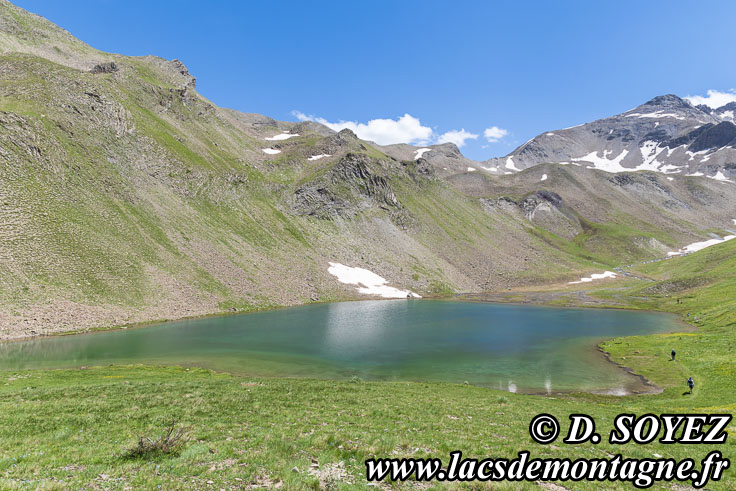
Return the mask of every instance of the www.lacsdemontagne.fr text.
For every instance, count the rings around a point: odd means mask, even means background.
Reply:
[[[730,463],[719,451],[712,451],[701,461],[699,471],[693,459],[676,460],[667,458],[651,459],[638,459],[624,458],[620,455],[605,459],[588,459],[530,458],[529,452],[521,451],[515,459],[463,459],[460,451],[450,452],[450,463],[445,467],[440,459],[370,459],[365,462],[367,481],[405,481],[412,478],[417,481],[461,482],[474,481],[484,482],[517,481],[566,481],[629,482],[638,488],[647,488],[658,482],[691,482],[693,487],[702,488],[710,480],[718,481]]]

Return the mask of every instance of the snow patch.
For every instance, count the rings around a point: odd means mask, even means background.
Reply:
[[[628,155],[629,151],[625,149],[616,157],[612,159],[607,158],[611,155],[612,150],[604,150],[602,157],[598,155],[598,152],[594,151],[587,155],[579,158],[573,158],[572,161],[577,161],[590,162],[594,168],[610,173],[627,172],[634,170],[632,169],[624,168],[621,164],[624,158]]]
[[[729,179],[723,174],[721,170],[720,170],[713,176],[708,176],[712,179],[718,180],[719,181],[723,181],[730,182],[730,179]]]
[[[676,256],[688,254],[699,251],[708,247],[722,243],[736,238],[736,235],[729,235],[719,239],[712,239],[704,241],[692,243],[678,250],[679,251],[668,252],[668,256]],[[734,222],[736,223],[736,219]]]
[[[298,137],[299,135],[300,134],[281,133],[283,134],[276,135],[272,137],[266,137],[265,140],[268,141],[277,141],[286,140],[293,137]]]
[[[332,156],[328,154],[318,154],[320,155],[315,155],[308,158],[309,161],[315,161],[324,158]]]
[[[643,161],[641,165],[637,166],[635,170],[643,170],[658,171],[659,167],[663,165],[663,163],[657,161],[657,158],[664,149],[659,148],[657,142],[653,141],[645,141],[640,148]]]
[[[506,161],[505,168],[515,171],[520,171],[520,169],[518,169],[513,161],[512,157],[508,157]]]
[[[547,134],[546,132],[546,136],[553,136],[556,134],[552,132],[548,132]]]
[[[663,110],[659,110],[651,113],[632,113],[625,116],[628,117],[649,118],[661,119],[659,118],[672,118],[680,120],[684,120],[687,119],[683,116],[672,113],[664,113]]]
[[[421,148],[415,151],[415,153],[414,160],[417,160],[423,156],[423,155],[432,150],[429,148]]]
[[[281,150],[270,148],[265,148],[267,149],[262,149],[263,152],[270,155],[273,155],[281,153]]]
[[[358,286],[357,291],[362,294],[375,295],[385,298],[422,298],[419,295],[408,290],[401,290],[387,285],[387,280],[380,276],[364,268],[346,266],[339,263],[330,262],[328,272],[337,278],[339,282]]]
[[[474,172],[478,169],[472,167],[468,167],[467,170],[467,172]]]
[[[674,165],[670,164],[665,164],[667,165],[662,165],[659,167],[659,171],[667,174],[672,173],[678,173],[682,172],[682,169]]]
[[[693,161],[695,158],[697,156],[706,154],[708,152],[707,148],[706,150],[699,151],[697,152],[692,152],[688,150],[685,153],[690,156],[689,161]]]
[[[547,180],[548,177],[547,174],[543,174],[540,180],[543,181]]]
[[[669,177],[668,175],[667,180],[672,181],[675,179],[673,177]]]
[[[567,284],[577,284],[591,282],[595,280],[609,278],[613,278],[617,277],[617,274],[611,271],[606,271],[603,273],[595,273],[588,277],[584,277],[577,281],[573,281]]]

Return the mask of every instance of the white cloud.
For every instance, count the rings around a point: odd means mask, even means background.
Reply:
[[[707,90],[707,96],[686,96],[684,99],[688,100],[692,104],[697,106],[703,104],[715,109],[723,106],[731,102],[736,102],[736,90],[732,89],[727,92],[722,92],[715,90]]]
[[[297,110],[294,110],[290,113],[300,121],[313,121],[317,118],[311,115],[306,115],[306,114],[302,112]]]
[[[381,145],[386,145],[398,143],[413,143],[422,144],[430,141],[433,135],[432,127],[423,126],[419,119],[407,114],[395,120],[391,119],[374,119],[364,123],[352,121],[329,122],[323,118],[311,116],[298,111],[293,111],[293,115],[301,121],[311,120],[324,125],[336,131],[344,129],[350,129],[361,139],[372,141]]]
[[[495,126],[484,129],[484,137],[491,143],[497,142],[503,138],[508,135],[508,130]]]
[[[476,140],[480,136],[464,129],[447,131],[441,134],[436,133],[431,127],[423,125],[419,119],[407,114],[397,119],[374,119],[364,123],[353,121],[347,121],[331,122],[321,117],[306,114],[300,111],[295,110],[291,113],[300,121],[315,121],[335,131],[339,131],[346,128],[352,130],[359,138],[375,142],[381,145],[386,145],[400,143],[405,143],[424,146],[433,144],[452,143],[462,148],[468,140]],[[484,130],[484,137],[493,144],[508,135],[508,130],[494,126]]]
[[[479,135],[468,132],[463,129],[459,130],[452,130],[444,133],[438,137],[436,142],[437,144],[448,143],[453,143],[459,147],[463,147],[467,139],[477,139]]]

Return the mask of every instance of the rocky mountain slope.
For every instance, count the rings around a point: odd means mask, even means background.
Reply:
[[[521,146],[505,157],[487,160],[482,167],[494,173],[524,169],[542,163],[561,163],[596,168],[612,173],[641,170],[692,176],[706,176],[722,180],[736,178],[736,128],[733,103],[714,110],[706,106],[694,107],[688,102],[674,95],[658,96],[644,104],[622,114],[574,127],[543,133]]]
[[[375,147],[387,155],[400,160],[413,160],[419,162],[419,165],[425,165],[431,167],[436,175],[444,177],[459,173],[468,172],[474,172],[478,170],[478,162],[472,160],[465,157],[454,143],[446,143],[422,147],[417,147],[405,144],[399,144],[384,146],[375,145]]]
[[[721,121],[729,121],[736,124],[736,102],[731,102],[720,107],[714,109],[706,105],[698,105],[697,108],[708,114],[712,115]]]
[[[293,123],[217,107],[197,92],[195,79],[181,62],[153,57],[131,57],[97,51],[46,20],[0,0],[0,339],[59,331],[359,297],[355,286],[341,283],[327,271],[331,262],[367,269],[387,279],[390,285],[425,295],[462,291],[498,290],[524,284],[565,281],[635,259],[652,258],[700,238],[727,234],[736,215],[736,197],[729,183],[679,174],[671,179],[647,173],[612,175],[583,167],[543,165],[509,176],[492,176],[447,143],[423,150],[403,145],[381,147],[362,141],[348,130],[337,133],[313,122]]]

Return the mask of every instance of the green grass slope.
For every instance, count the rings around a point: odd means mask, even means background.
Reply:
[[[642,282],[625,290],[597,292],[603,298],[625,300],[631,307],[665,310],[678,313],[689,323],[697,327],[697,331],[671,335],[649,336],[634,340],[640,348],[640,353],[632,353],[621,340],[605,343],[604,348],[611,353],[614,360],[625,365],[636,363],[637,371],[648,378],[665,381],[674,397],[678,394],[688,376],[693,376],[702,388],[702,395],[708,394],[710,400],[701,404],[711,412],[735,412],[736,408],[731,392],[736,381],[736,241],[730,241],[694,254],[636,267],[635,273],[652,278],[653,282]],[[677,370],[669,369],[661,363],[673,347],[677,352],[679,361],[674,364]]]
[[[356,297],[355,288],[340,284],[326,271],[330,260],[370,269],[396,285],[426,295],[501,290],[515,286],[569,280],[583,272],[605,269],[662,253],[662,248],[718,228],[735,201],[717,182],[678,180],[673,190],[651,178],[616,180],[585,169],[549,167],[550,179],[541,184],[534,168],[512,176],[452,176],[419,162],[391,158],[348,132],[336,135],[315,124],[280,123],[265,117],[218,108],[196,92],[196,81],[180,61],[102,53],[44,19],[0,1],[0,234],[0,338],[16,337]],[[512,212],[489,204],[507,195],[525,206]],[[279,142],[265,139],[291,129],[300,136]],[[538,197],[561,196],[560,209]],[[308,161],[315,154],[330,154],[330,158]],[[281,152],[272,156],[262,151],[271,146]],[[673,213],[669,202],[684,204]],[[459,186],[461,179],[477,179]]]
[[[733,387],[736,374],[734,325],[736,240],[689,256],[643,266],[638,272],[656,279],[626,291],[616,288],[596,291],[600,297],[631,301],[631,307],[663,309],[679,313],[697,324],[698,331],[610,340],[602,344],[611,357],[664,389],[660,395],[618,397],[588,394],[520,395],[463,385],[415,383],[242,378],[195,369],[135,366],[0,373],[0,409],[6,416],[0,427],[0,483],[5,487],[66,488],[70,487],[149,488],[234,488],[281,485],[288,489],[365,487],[363,460],[373,457],[436,457],[446,459],[450,451],[459,450],[472,457],[513,457],[524,448],[539,457],[601,458],[617,454],[639,458],[692,458],[699,462],[714,446],[674,444],[610,445],[606,439],[614,417],[621,413],[734,413]],[[527,435],[530,418],[543,411],[557,416],[566,432],[569,413],[585,413],[594,416],[604,439],[599,445],[538,445]],[[156,437],[173,420],[186,429],[189,439],[177,452],[132,458],[126,454],[141,434]],[[728,468],[722,481],[709,483],[708,489],[734,489],[736,472]],[[734,439],[716,448],[729,458],[736,456]],[[572,489],[599,489],[597,483],[557,483]],[[685,395],[685,379],[691,374],[697,382],[693,395]],[[537,488],[532,483],[504,485],[504,489]],[[607,482],[606,489],[631,489],[628,485]],[[671,348],[678,350],[677,362],[668,361]],[[652,489],[672,489],[671,483],[657,483]],[[733,421],[727,431],[736,431]]]

